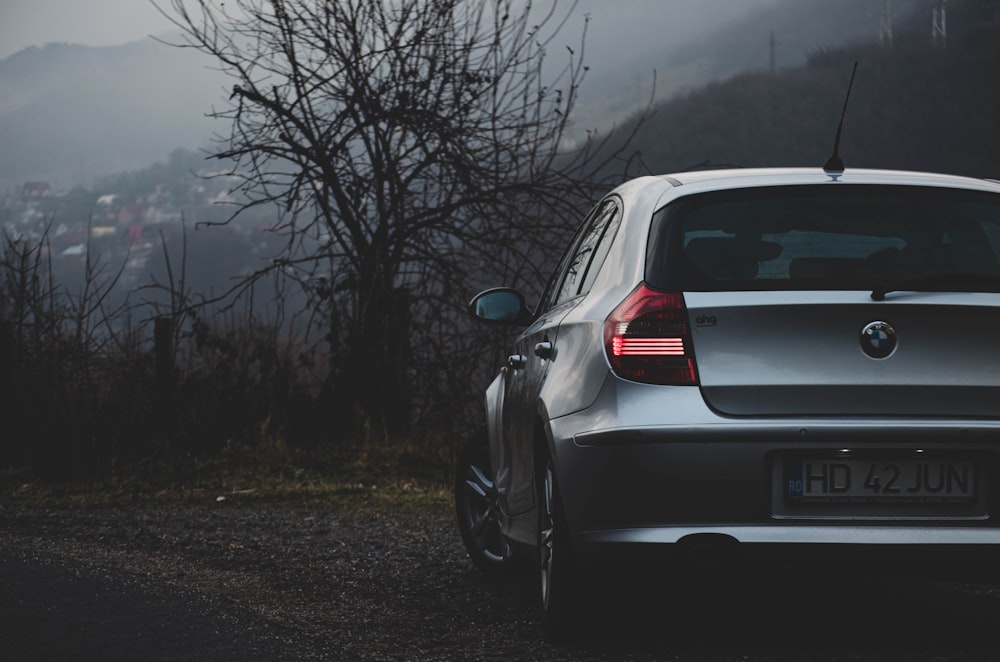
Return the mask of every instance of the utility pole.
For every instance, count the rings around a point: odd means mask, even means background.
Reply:
[[[891,0],[883,0],[883,8],[880,16],[879,37],[879,42],[882,47],[891,47],[893,44],[894,17],[891,10]]]
[[[937,48],[945,49],[947,45],[947,19],[946,14],[947,0],[934,0],[932,11],[932,44]]]
[[[995,25],[1000,24],[1000,0],[982,0],[982,22],[987,25]]]
[[[775,37],[773,29],[770,33],[769,46],[770,55],[769,60],[769,69],[772,76],[776,71],[776,48],[779,44]]]

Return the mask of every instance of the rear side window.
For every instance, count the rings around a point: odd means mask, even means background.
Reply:
[[[579,242],[574,247],[565,268],[565,273],[560,275],[562,280],[554,302],[558,304],[588,293],[607,255],[620,223],[621,216],[617,198],[610,198],[597,205],[585,221]]]
[[[654,216],[647,259],[647,281],[657,287],[670,290],[853,289],[900,286],[936,277],[965,277],[957,289],[996,291],[1000,276],[1000,195],[952,189],[838,184],[834,185],[773,187],[734,190],[692,196],[673,202]]]

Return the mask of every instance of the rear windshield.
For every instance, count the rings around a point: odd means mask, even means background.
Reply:
[[[657,212],[651,229],[646,278],[653,287],[694,291],[783,289],[858,289],[939,287],[959,291],[1000,291],[1000,195],[955,189],[840,184],[815,186],[790,186],[732,190],[683,197]]]

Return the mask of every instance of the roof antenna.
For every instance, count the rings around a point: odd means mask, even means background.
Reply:
[[[836,173],[843,173],[845,166],[843,161],[839,155],[839,148],[844,120],[858,65],[857,61],[854,62],[852,72],[834,142],[833,153],[823,166],[824,171],[829,174]]]

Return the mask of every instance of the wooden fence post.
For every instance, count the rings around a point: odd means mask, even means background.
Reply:
[[[174,417],[175,365],[174,330],[173,320],[166,316],[161,316],[154,319],[155,387],[154,391],[156,415],[162,431],[169,438],[173,437]]]
[[[1,435],[6,440],[0,446],[0,459],[7,461],[13,460],[17,453],[17,446],[22,443],[20,425],[21,420],[16,409],[17,405],[14,401],[15,389],[16,351],[13,324],[6,320],[0,320],[0,420],[4,421],[3,425],[6,429],[5,434]]]

